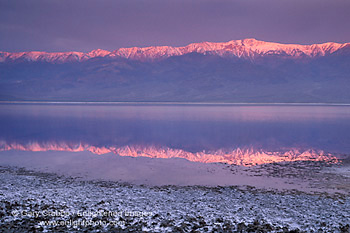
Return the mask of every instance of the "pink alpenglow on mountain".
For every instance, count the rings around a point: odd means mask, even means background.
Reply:
[[[85,61],[94,58],[108,57],[109,58],[123,58],[142,61],[150,61],[159,60],[175,56],[179,56],[191,53],[208,54],[224,57],[235,57],[253,60],[257,58],[272,55],[279,55],[293,58],[306,57],[311,57],[309,58],[324,56],[335,52],[345,47],[350,46],[350,43],[343,44],[330,42],[328,43],[308,45],[290,44],[284,44],[260,41],[255,39],[246,39],[242,40],[234,40],[227,42],[217,43],[211,42],[193,43],[183,47],[162,46],[146,47],[142,48],[138,47],[126,48],[121,48],[111,52],[106,50],[97,49],[87,53],[79,52],[62,52],[54,53],[33,51],[29,52],[20,52],[16,53],[0,52],[0,62],[21,60],[34,62],[38,61],[54,63],[61,63],[77,61]]]

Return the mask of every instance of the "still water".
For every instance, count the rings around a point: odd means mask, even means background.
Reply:
[[[278,105],[274,106],[212,105],[140,105],[107,104],[103,105],[25,104],[0,104],[0,150],[44,150],[63,150],[69,148],[74,149],[82,145],[92,147],[99,153],[103,153],[103,149],[110,148],[118,149],[127,147],[158,148],[186,151],[186,153],[218,153],[218,151],[230,151],[240,149],[251,149],[277,152],[295,148],[303,150],[320,150],[331,153],[350,154],[350,106],[294,106]]]

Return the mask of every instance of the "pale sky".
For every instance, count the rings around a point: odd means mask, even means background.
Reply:
[[[79,51],[86,52],[98,48],[112,50],[123,47],[165,45],[182,46],[195,42],[209,41],[214,42],[222,42],[236,39],[253,38],[260,40],[287,43],[309,44],[327,42],[350,42],[350,0],[238,0],[234,1],[222,0],[76,0],[36,0],[16,1],[0,0],[0,51],[16,52],[14,51]]]

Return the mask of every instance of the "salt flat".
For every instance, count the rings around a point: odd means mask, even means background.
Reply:
[[[12,150],[1,152],[0,173],[0,199],[1,213],[0,228],[15,232],[26,230],[49,231],[90,231],[127,232],[131,231],[166,232],[210,231],[243,232],[285,232],[294,231],[345,232],[349,231],[350,207],[350,177],[346,176],[348,167],[348,160],[338,165],[320,161],[303,161],[267,164],[249,167],[217,163],[197,163],[178,158],[164,159],[118,156],[113,153],[97,155],[87,151],[73,152],[52,151],[48,152],[29,152]]]
[[[99,232],[187,232],[191,231],[204,232],[212,231],[229,232],[310,232],[314,231],[323,232],[348,232],[349,228],[350,208],[350,195],[329,196],[325,195],[313,195],[300,192],[278,192],[257,190],[252,187],[241,188],[235,187],[171,186],[165,186],[159,187],[121,184],[116,182],[94,181],[87,181],[59,176],[53,174],[28,171],[24,169],[1,167],[0,172],[0,187],[1,191],[0,198],[1,212],[0,227],[5,231],[13,232],[24,231],[52,231],[79,232],[83,230]]]

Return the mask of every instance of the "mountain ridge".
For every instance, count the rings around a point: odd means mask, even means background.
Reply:
[[[167,46],[155,47],[119,49],[112,52],[98,49],[87,53],[74,52],[58,53],[50,53],[34,52],[14,54],[6,53],[0,53],[3,62],[0,62],[0,101],[50,101],[87,102],[91,101],[126,102],[191,102],[234,103],[350,103],[350,44],[328,43],[316,45],[288,45],[247,39],[222,43],[213,43],[207,42],[191,44],[183,47],[171,47]]]
[[[186,46],[180,47],[164,46],[119,48],[113,51],[109,51],[100,49],[93,50],[86,53],[73,51],[67,52],[46,52],[34,51],[9,53],[11,52],[0,52],[0,63],[18,61],[41,62],[57,63],[80,62],[96,58],[102,58],[106,57],[111,59],[120,58],[139,61],[156,61],[175,56],[179,56],[193,53],[197,53],[205,55],[214,55],[222,57],[234,57],[249,60],[254,60],[260,57],[264,57],[274,55],[295,59],[302,58],[312,58],[325,56],[339,51],[343,48],[349,47],[350,43],[338,43],[330,42],[319,44],[306,45],[292,44],[286,44],[271,42],[260,41],[252,38],[240,40],[233,40],[226,42],[208,42],[192,43]]]

